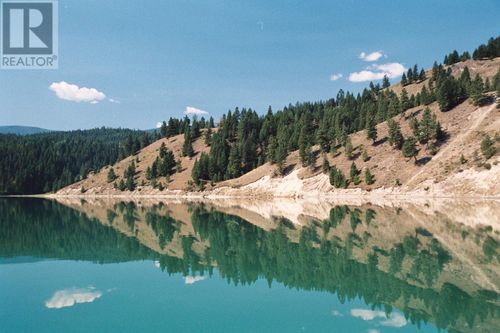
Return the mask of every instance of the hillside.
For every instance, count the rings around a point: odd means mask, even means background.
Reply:
[[[10,134],[23,135],[27,135],[43,133],[51,132],[51,130],[41,128],[37,127],[21,126],[0,126],[0,134]]]
[[[436,101],[430,104],[413,107],[392,118],[400,125],[402,134],[406,138],[412,135],[410,120],[414,115],[420,121],[426,106],[436,116],[446,134],[446,138],[438,143],[437,154],[429,144],[417,144],[418,151],[415,158],[405,158],[401,152],[389,145],[387,120],[377,125],[377,141],[373,143],[367,139],[365,130],[349,135],[353,150],[353,156],[348,158],[344,147],[340,146],[335,153],[321,154],[318,144],[310,148],[316,157],[315,163],[303,168],[297,150],[290,152],[283,163],[284,175],[280,175],[275,164],[266,163],[236,178],[218,182],[207,182],[204,192],[195,191],[191,176],[195,161],[204,153],[209,153],[211,148],[204,144],[203,135],[193,140],[194,157],[181,157],[184,135],[179,135],[159,140],[112,166],[120,179],[131,162],[135,160],[136,172],[134,177],[137,187],[133,192],[115,190],[114,182],[106,181],[110,165],[83,180],[58,191],[56,195],[152,195],[169,196],[173,195],[238,196],[296,196],[319,195],[400,195],[409,194],[444,196],[500,196],[500,157],[498,153],[487,160],[481,153],[481,142],[485,134],[495,139],[500,132],[500,116],[492,97],[486,105],[475,106],[469,98],[447,112],[441,112]],[[161,176],[157,180],[165,189],[153,188],[145,173],[158,155],[163,142],[174,154],[176,159],[181,161],[182,168],[167,179]],[[451,65],[451,72],[454,77],[459,77],[467,65],[472,78],[477,74],[490,81],[500,68],[500,57],[492,60],[469,60]],[[346,189],[336,189],[330,183],[329,176],[322,173],[323,155],[327,158],[330,166],[336,166],[348,179],[353,161],[360,172],[361,184],[355,185],[351,182]],[[428,86],[432,71],[426,71],[428,79],[404,87],[410,96],[419,92],[424,85]],[[375,182],[370,185],[365,184],[364,171],[367,167],[374,176]],[[388,88],[400,96],[402,90],[402,84],[398,83]],[[493,139],[498,152],[499,143]],[[368,157],[362,157],[365,149]]]

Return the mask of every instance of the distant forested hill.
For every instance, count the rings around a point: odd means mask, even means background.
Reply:
[[[0,194],[33,194],[53,191],[86,177],[90,171],[98,170],[106,165],[114,163],[118,160],[148,145],[154,138],[154,134],[126,129],[119,129],[99,128],[101,129],[81,130],[66,132],[53,132],[23,136],[8,134],[0,134]]]
[[[50,130],[37,127],[21,126],[0,126],[0,134],[8,134],[27,135],[51,132],[50,131]]]

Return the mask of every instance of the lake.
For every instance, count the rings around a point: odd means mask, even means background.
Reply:
[[[132,201],[72,198],[53,200],[29,198],[2,198],[0,205],[0,332],[352,332],[375,333],[402,332],[500,332],[500,203],[492,201],[462,202],[377,203],[373,204],[303,201],[289,199],[260,201],[229,199],[219,201],[136,199]]]

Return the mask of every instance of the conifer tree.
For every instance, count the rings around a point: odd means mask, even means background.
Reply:
[[[408,85],[408,83],[407,78],[405,73],[403,73],[402,76],[401,81],[401,85],[404,86]]]
[[[204,136],[204,141],[205,145],[209,146],[211,145],[212,133],[212,127],[209,126],[206,130]]]
[[[359,170],[357,169],[356,165],[353,160],[350,169],[350,175],[351,181],[354,185],[358,185],[360,182],[359,174]]]
[[[369,168],[366,168],[365,171],[365,183],[368,185],[372,185],[375,181],[374,177]]]
[[[347,180],[341,171],[334,166],[331,169],[330,174],[329,181],[330,179],[330,184],[336,188],[347,188],[348,182],[347,184]]]
[[[409,109],[410,107],[410,101],[409,99],[407,90],[404,88],[403,87],[401,94],[401,106],[403,111],[405,111]]]
[[[383,79],[382,88],[385,89],[390,87],[390,83],[389,79],[387,75],[384,75]]]
[[[345,152],[346,156],[348,159],[352,159],[353,157],[353,146],[351,141],[349,137],[348,137],[346,141],[345,148]]]
[[[419,77],[418,76],[419,81],[424,81],[426,78],[426,74],[424,69],[422,68],[420,72]]]
[[[160,130],[160,134],[162,138],[168,137],[167,136],[168,131],[167,124],[164,120],[161,124]]]
[[[110,183],[115,181],[117,177],[117,175],[115,173],[113,168],[110,168],[107,175],[107,182]]]
[[[368,140],[372,140],[372,144],[375,144],[375,142],[377,139],[377,130],[374,117],[370,114],[368,114],[366,120],[366,136]]]
[[[404,157],[409,158],[415,158],[415,163],[416,161],[416,157],[418,152],[416,147],[416,143],[417,141],[415,137],[411,136],[406,139],[402,147],[402,152]]]
[[[486,134],[481,142],[481,150],[486,160],[490,158],[496,154],[496,148],[490,136]]]
[[[191,132],[190,130],[186,130],[184,134],[184,138],[183,151],[182,149],[183,156],[190,157],[194,156],[194,150],[192,144],[192,139]]]
[[[325,174],[329,174],[330,170],[330,165],[328,160],[326,156],[326,154],[323,155],[322,172]]]

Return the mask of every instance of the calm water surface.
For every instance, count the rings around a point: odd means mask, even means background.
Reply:
[[[260,214],[243,206],[172,203],[102,202],[69,201],[63,204],[39,199],[0,199],[0,332],[329,332],[358,332],[371,333],[394,332],[496,332],[500,330],[499,266],[498,231],[492,228],[454,223],[447,214],[400,208],[333,206],[317,208],[315,214],[300,214],[296,219],[282,214]]]

